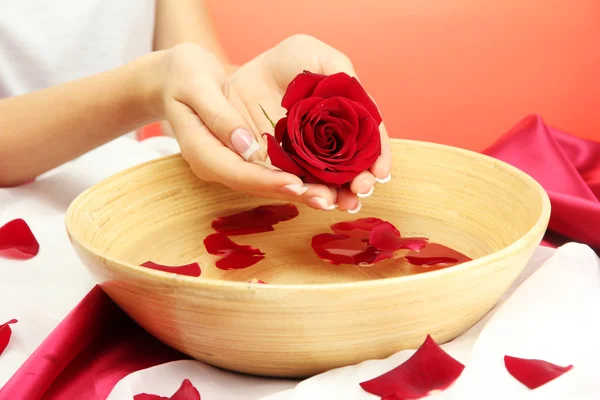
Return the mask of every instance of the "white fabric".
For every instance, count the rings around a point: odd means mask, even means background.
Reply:
[[[525,270],[497,307],[473,328],[442,348],[467,366],[457,383],[434,399],[598,399],[600,392],[597,361],[600,356],[600,329],[598,315],[600,311],[600,273],[598,257],[585,245],[569,244],[556,251],[540,247]],[[58,323],[89,290],[94,284],[72,251],[64,230],[64,213],[71,200],[84,189],[119,170],[178,150],[172,138],[153,138],[140,143],[128,138],[121,138],[90,153],[48,174],[37,182],[20,188],[0,189],[0,226],[17,216],[26,219],[41,244],[41,250],[37,257],[26,261],[0,259],[0,322],[18,317],[11,342],[0,359],[0,386],[4,384]],[[132,400],[132,395],[142,392],[171,395],[185,378],[190,379],[201,393],[203,400],[305,400],[372,400],[377,398],[364,392],[357,383],[377,376],[404,362],[414,351],[402,351],[385,360],[373,360],[327,372],[300,383],[244,376],[227,372],[193,361],[177,361],[134,373],[120,381],[111,393],[109,400]],[[504,371],[502,357],[506,354],[521,357],[538,357],[560,365],[575,364],[574,370],[532,392],[518,383]]]
[[[122,65],[152,50],[154,23],[155,0],[0,0],[0,98],[18,95],[104,71]]]

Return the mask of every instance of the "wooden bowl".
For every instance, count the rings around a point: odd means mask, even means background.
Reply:
[[[392,140],[394,161],[392,182],[378,185],[357,216],[336,211],[317,211],[299,205],[300,217],[275,226],[274,232],[235,237],[235,242],[257,246],[268,256],[253,267],[225,272],[214,267],[215,257],[206,253],[202,240],[213,232],[211,222],[215,217],[273,202],[230,191],[222,185],[199,182],[180,155],[159,159],[119,173],[84,192],[71,205],[66,216],[66,227],[76,252],[107,293],[128,315],[159,340],[197,359],[216,366],[245,373],[278,377],[303,377],[369,359],[386,357],[402,349],[418,347],[429,333],[440,343],[453,339],[473,325],[491,309],[523,269],[545,233],[550,213],[550,202],[543,188],[528,175],[501,161],[461,149],[416,141]],[[406,274],[406,270],[378,264],[370,268],[331,265],[319,259],[309,246],[312,235],[329,231],[331,223],[370,216],[379,217],[395,224],[405,236],[424,236],[462,252],[475,259],[457,266],[418,274]],[[180,265],[198,261],[202,268],[202,277],[196,278],[157,271],[137,266],[148,260],[168,265]],[[247,283],[254,278],[265,280],[268,284]]]

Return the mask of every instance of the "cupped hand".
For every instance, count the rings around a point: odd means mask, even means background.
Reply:
[[[192,44],[181,44],[168,51],[164,65],[163,113],[169,124],[180,146],[182,155],[196,175],[202,180],[221,183],[237,191],[257,194],[262,197],[278,199],[296,198],[306,190],[301,179],[296,176],[273,168],[264,163],[266,156],[265,146],[259,147],[252,120],[244,108],[239,106],[243,103],[229,84],[225,70],[213,55],[199,46]]]
[[[231,90],[235,91],[234,103],[237,109],[242,110],[249,119],[250,127],[258,134],[273,131],[271,123],[263,113],[261,106],[273,121],[277,121],[286,114],[281,105],[282,98],[290,82],[300,73],[306,70],[316,73],[328,75],[340,72],[356,77],[356,73],[350,60],[344,54],[330,46],[312,37],[305,35],[294,35],[237,69],[229,78]],[[389,181],[392,161],[388,135],[383,122],[380,127],[381,143],[381,155],[372,167],[354,178],[347,189],[337,189],[316,184],[306,184],[307,191],[299,195],[301,200],[318,209],[331,209],[335,206],[353,213],[360,209],[359,197],[366,197],[372,193],[376,182],[384,183]]]

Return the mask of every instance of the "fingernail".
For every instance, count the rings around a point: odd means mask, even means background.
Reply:
[[[363,198],[364,198],[368,197],[372,195],[374,191],[374,187],[370,187],[372,188],[366,193],[357,193],[357,196]]]
[[[232,133],[231,138],[231,142],[234,148],[246,161],[256,152],[260,150],[260,146],[256,140],[253,134],[247,130],[243,128],[236,128]]]
[[[300,184],[288,184],[290,185],[285,185],[282,189],[282,191],[293,194],[297,195],[301,195],[305,193],[308,189],[307,187],[299,185]]]
[[[381,184],[383,184],[387,183],[391,181],[391,174],[388,174],[388,176],[382,179],[378,178],[376,178],[376,181]]]
[[[362,207],[362,203],[359,201],[357,205],[354,209],[350,210],[347,210],[347,212],[351,214],[355,214],[359,212],[360,211]]]
[[[318,208],[329,211],[334,209],[337,206],[328,204],[327,200],[323,198],[319,197],[314,197],[310,199],[309,198],[308,204],[315,208]]]

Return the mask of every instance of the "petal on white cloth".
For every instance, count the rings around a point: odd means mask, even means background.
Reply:
[[[155,394],[170,397],[178,388],[184,379],[189,379],[200,393],[202,400],[230,400],[255,399],[293,387],[297,383],[293,381],[270,379],[243,375],[218,369],[196,361],[186,360],[184,361],[175,361],[134,373],[121,380],[113,389],[107,400],[131,400],[134,395],[141,393]]]

